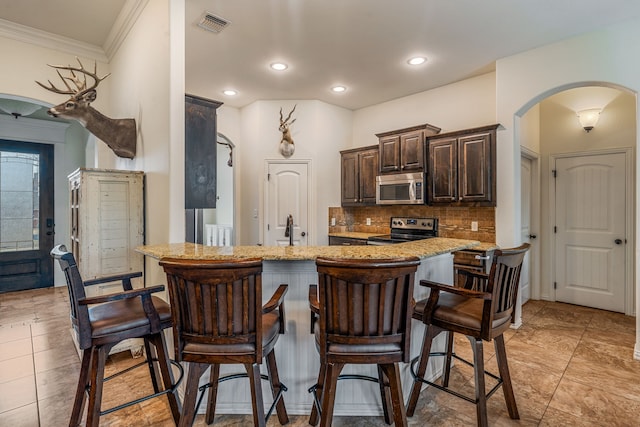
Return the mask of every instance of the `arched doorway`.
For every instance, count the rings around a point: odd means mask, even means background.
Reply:
[[[532,277],[539,276],[532,283],[532,297],[611,309],[611,305],[598,307],[599,297],[602,301],[614,282],[618,281],[618,299],[622,304],[613,310],[630,314],[634,313],[634,230],[633,205],[635,160],[632,153],[636,143],[636,95],[616,85],[590,82],[567,85],[545,92],[520,110],[516,119],[519,132],[515,135],[523,151],[539,154],[540,188],[538,200],[521,202],[521,206],[532,206],[532,216],[540,217],[538,237],[533,243],[532,258],[540,254]],[[613,191],[605,190],[599,200],[591,200],[580,209],[573,209],[574,197],[570,203],[567,194],[560,194],[555,190],[567,192],[565,184],[558,186],[553,172],[568,158],[594,159],[593,155],[626,151],[627,175],[620,198],[626,211],[616,222],[622,222],[623,236],[618,236],[620,227],[607,247],[602,242],[590,247],[578,241],[567,241],[566,237],[580,228],[586,231],[588,222],[597,229],[595,234],[605,235],[606,222],[611,225],[611,217],[587,218],[590,208],[605,216],[610,214],[603,211],[609,202],[603,199],[612,195]],[[585,132],[575,114],[585,108],[601,108],[600,120],[592,132]],[[575,292],[589,293],[596,298],[596,303],[591,304],[573,296]],[[569,224],[571,233],[567,232],[567,221],[577,218],[576,213],[582,215],[580,226]],[[615,271],[618,277],[609,279],[599,274],[608,269]],[[570,206],[570,211],[563,210],[560,216],[557,207]],[[584,193],[588,196],[596,193],[594,189]]]

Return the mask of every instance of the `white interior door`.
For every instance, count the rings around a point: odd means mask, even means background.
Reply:
[[[264,231],[265,235],[264,243],[268,246],[289,246],[290,238],[285,236],[288,215],[293,215],[293,244],[306,246],[308,241],[309,211],[308,178],[309,166],[308,162],[271,161],[267,161],[267,168],[265,203],[265,210],[266,214]]]
[[[523,156],[521,159],[521,242],[530,242],[531,230],[532,182],[533,173],[532,164],[532,160]],[[532,259],[531,255],[532,251],[530,249],[525,256],[522,267],[520,288],[521,302],[524,303],[530,299],[531,295],[531,263]]]
[[[556,300],[564,302],[620,312],[625,312],[626,240],[626,161],[624,152],[561,158],[555,160],[556,178],[556,226],[555,259]]]

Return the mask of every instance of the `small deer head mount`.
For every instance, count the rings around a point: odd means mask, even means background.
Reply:
[[[290,125],[294,123],[296,119],[289,121],[297,105],[296,104],[286,118],[287,119],[283,119],[282,107],[280,110],[280,124],[279,129],[282,133],[282,137],[279,148],[282,155],[286,158],[290,157],[295,151],[295,146],[289,129]]]
[[[96,89],[99,83],[111,74],[108,74],[101,78],[97,76],[97,63],[94,63],[94,72],[86,70],[80,60],[76,57],[80,67],[48,65],[56,70],[66,89],[59,89],[48,79],[49,86],[36,81],[37,84],[46,89],[55,93],[71,96],[68,100],[49,109],[48,114],[54,117],[59,117],[76,120],[97,137],[106,143],[114,152],[117,156],[132,159],[136,153],[136,125],[134,119],[111,119],[103,115],[89,105],[97,96]],[[87,82],[87,76],[93,79],[93,84],[88,87]],[[63,76],[60,70],[68,71],[69,75]],[[77,76],[82,75],[82,79]]]

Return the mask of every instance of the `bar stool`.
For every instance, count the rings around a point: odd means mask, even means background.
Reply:
[[[192,260],[163,258],[160,263],[166,273],[174,325],[174,341],[176,360],[189,362],[189,366],[183,406],[184,410],[178,426],[191,426],[206,389],[210,388],[206,414],[206,423],[211,424],[214,419],[218,383],[229,380],[248,376],[251,389],[254,426],[263,426],[275,407],[280,423],[284,425],[289,422],[282,394],[287,388],[280,382],[274,349],[279,335],[284,333],[285,325],[284,297],[288,289],[287,285],[280,285],[266,305],[262,305],[262,259]],[[261,379],[269,379],[273,396],[273,404],[265,417]],[[220,364],[244,364],[246,373],[219,377]],[[198,387],[199,379],[211,365],[210,380],[206,386]],[[260,375],[260,365],[266,357],[268,377]],[[203,391],[197,400],[199,390]]]
[[[88,393],[88,402],[86,426],[96,427],[99,423],[99,417],[155,397],[166,394],[174,421],[178,423],[181,411],[176,389],[182,377],[182,366],[175,364],[180,372],[179,380],[174,380],[163,334],[164,329],[171,327],[171,316],[169,304],[150,294],[164,290],[162,285],[139,289],[132,289],[131,278],[140,277],[141,273],[126,274],[85,281],[81,278],[75,258],[63,245],[57,245],[50,253],[58,262],[65,275],[70,301],[72,327],[76,335],[78,345],[82,352],[81,369],[69,426],[79,425]],[[103,383],[132,369],[128,368],[104,379],[104,372],[106,359],[111,349],[120,342],[132,338],[144,338],[146,359],[132,368],[147,365],[150,371],[154,393],[102,411],[101,406]],[[94,297],[86,297],[84,287],[108,282],[121,281],[124,292]],[[164,387],[162,391],[159,387],[159,373]],[[157,354],[156,358],[152,353],[152,345]]]
[[[319,280],[318,285],[310,285],[309,299],[312,316],[312,327],[320,357],[320,367],[317,384],[309,390],[315,395],[309,423],[316,426],[319,417],[321,427],[331,426],[338,379],[347,378],[339,375],[345,364],[378,364],[378,378],[362,376],[349,376],[349,378],[365,379],[379,383],[386,423],[390,424],[392,417],[396,426],[406,426],[407,422],[397,362],[408,362],[410,358],[410,333],[414,276],[420,261],[416,258],[386,259],[361,259],[353,260],[318,258],[316,262]]]
[[[414,382],[407,406],[407,416],[413,416],[423,383],[430,385],[475,404],[477,416],[477,425],[488,426],[486,400],[502,385],[509,416],[513,419],[519,419],[518,412],[509,372],[503,334],[510,327],[517,295],[521,268],[525,254],[529,248],[529,244],[524,244],[519,247],[495,251],[490,273],[486,274],[464,270],[459,270],[466,278],[463,287],[455,287],[423,280],[419,284],[430,288],[429,297],[416,303],[412,317],[426,324],[421,355],[412,361],[411,370],[414,378]],[[471,398],[451,389],[448,384],[452,357],[457,359],[474,367],[475,397]],[[446,356],[442,386],[424,379],[429,356]],[[474,359],[473,364],[452,353],[453,332],[465,334],[472,344]],[[494,341],[497,362],[500,376],[484,371],[483,341]],[[432,340],[443,331],[449,333],[447,351],[443,353],[431,353]],[[487,394],[485,390],[485,373],[498,382]],[[417,372],[413,369],[419,360]]]

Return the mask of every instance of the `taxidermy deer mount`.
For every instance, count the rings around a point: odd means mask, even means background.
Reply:
[[[282,107],[280,110],[280,124],[279,129],[282,133],[282,137],[279,148],[282,155],[286,158],[290,157],[294,153],[295,149],[295,145],[290,132],[289,126],[294,123],[296,119],[293,119],[290,123],[289,121],[297,105],[297,103],[288,115],[286,119],[283,119]]]
[[[110,73],[99,79],[97,73],[97,63],[94,63],[94,72],[86,70],[80,60],[76,57],[80,67],[47,65],[55,69],[65,86],[67,90],[58,88],[48,79],[49,87],[37,81],[35,82],[43,88],[58,94],[71,95],[69,99],[63,103],[50,108],[47,113],[54,117],[77,120],[89,131],[108,145],[117,156],[131,159],[135,157],[136,151],[136,128],[135,119],[112,119],[105,116],[89,105],[97,98],[96,88],[101,81],[107,78]],[[93,84],[87,88],[87,76],[93,79]],[[69,75],[63,77],[61,70],[69,71]],[[83,76],[81,80],[77,75]]]

